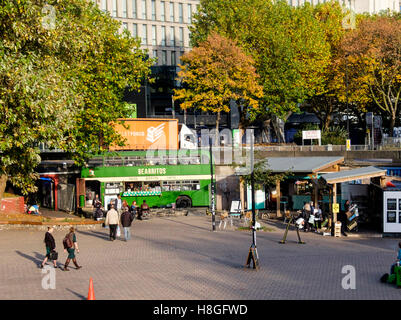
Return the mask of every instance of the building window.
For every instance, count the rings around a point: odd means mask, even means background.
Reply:
[[[188,13],[188,23],[191,24],[192,22],[192,5],[190,4],[189,3],[187,7]]]
[[[113,0],[112,3],[112,15],[113,17],[117,17],[117,0]]]
[[[122,0],[122,17],[127,18],[127,0]]]
[[[161,35],[162,39],[161,40],[161,44],[162,46],[166,46],[166,28],[167,27],[163,26],[161,28],[162,33]]]
[[[136,0],[132,0],[132,18],[135,18],[136,20],[137,16],[137,2]]]
[[[102,0],[101,3],[101,10],[104,12],[108,11],[107,10],[107,0]]]
[[[160,19],[164,22],[165,20],[165,1],[161,1],[160,7],[161,15]]]
[[[180,53],[179,59],[179,63],[182,64],[182,62],[181,58],[185,53],[186,52],[182,51]]]
[[[174,47],[175,45],[175,29],[174,27],[170,27],[170,45]]]
[[[155,64],[158,64],[158,61],[157,50],[153,50],[152,52],[153,56],[153,58],[157,59],[155,60]]]
[[[179,29],[179,46],[183,47],[184,45],[184,29],[185,28],[181,27]]]
[[[139,36],[138,35],[137,24],[135,23],[134,22],[133,27],[132,36],[135,37]]]
[[[123,21],[122,27],[123,25],[123,30],[128,30],[128,23],[124,22]]]
[[[171,53],[171,65],[174,66],[176,65],[176,53],[177,52],[173,51]]]
[[[151,3],[152,17],[151,17],[154,22],[156,19],[156,1],[154,0],[152,0]]]
[[[174,3],[172,2],[170,2],[170,21],[173,22],[174,22]]]
[[[148,25],[144,24],[142,26],[142,45],[147,45],[147,26]]]
[[[183,23],[183,4],[181,3],[179,3],[179,23]]]
[[[167,52],[168,51],[164,50],[162,52],[162,65],[167,65]]]
[[[156,46],[157,44],[157,30],[156,25],[152,25],[152,45]]]
[[[142,19],[147,19],[147,7],[146,0],[142,0]]]

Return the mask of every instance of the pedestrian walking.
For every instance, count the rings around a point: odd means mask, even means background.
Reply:
[[[130,230],[133,219],[133,218],[127,207],[126,207],[123,212],[121,216],[121,224],[123,228],[124,232],[124,236],[125,240],[126,241],[130,240],[131,236],[131,230]]]
[[[55,250],[56,247],[55,240],[52,234],[54,230],[54,227],[48,227],[48,230],[45,235],[44,241],[46,249],[46,255],[43,261],[40,266],[42,269],[48,260],[48,259],[53,260],[54,269],[55,268],[57,268],[57,261],[58,255],[56,251]]]
[[[72,260],[77,270],[83,267],[79,266],[76,259],[75,254],[75,248],[79,254],[79,250],[77,241],[74,227],[71,227],[69,232],[65,237],[63,241],[64,251],[64,252],[68,252],[68,256],[66,261],[64,265],[64,271],[69,271],[68,266],[71,260]]]
[[[133,201],[130,208],[131,216],[132,214],[133,219],[135,219],[137,212],[137,210],[136,201]]]
[[[110,209],[107,213],[106,216],[105,225],[108,226],[109,226],[110,232],[110,240],[113,241],[116,239],[116,234],[117,228],[119,224],[120,216],[118,212],[114,209],[114,205],[112,202],[110,205]]]

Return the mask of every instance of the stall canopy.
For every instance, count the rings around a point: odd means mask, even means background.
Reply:
[[[330,169],[337,164],[343,163],[345,157],[279,157],[275,158],[268,158],[265,164],[266,170],[270,170],[273,172],[285,172],[289,171],[293,173],[315,173],[329,171],[334,171]]]
[[[365,179],[384,176],[386,175],[386,170],[378,168],[373,166],[363,167],[355,169],[341,171],[324,174],[321,176],[326,182],[331,184],[340,183],[356,180]]]

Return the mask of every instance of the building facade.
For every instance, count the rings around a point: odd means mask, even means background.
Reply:
[[[164,1],[160,0],[96,0],[99,8],[103,11],[108,11],[111,16],[122,23],[122,28],[128,29],[132,35],[141,39],[142,48],[148,50],[150,56],[158,59],[156,65],[163,65],[176,66],[179,61],[179,57],[190,48],[190,33],[188,27],[192,22],[193,16],[198,11],[199,0],[168,0]]]
[[[388,10],[400,12],[400,0],[338,0],[342,5],[356,13],[368,13],[370,14],[377,13],[384,10]],[[310,3],[314,5],[331,1],[332,0],[288,0],[288,4],[295,6],[302,5],[305,3]]]

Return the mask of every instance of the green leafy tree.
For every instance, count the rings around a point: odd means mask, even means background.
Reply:
[[[307,98],[320,93],[324,91],[324,74],[330,59],[330,49],[320,23],[316,17],[313,7],[308,4],[298,7],[289,6],[286,1],[256,0],[201,0],[199,13],[195,17],[196,21],[191,29],[191,37],[194,45],[202,41],[213,31],[217,32],[229,38],[236,40],[240,46],[254,58],[257,72],[260,77],[260,83],[263,87],[263,95],[260,119],[274,115],[285,119],[292,112],[298,110],[298,105]]]
[[[109,112],[113,117],[124,116],[124,109],[119,99],[125,84],[134,90],[138,88],[140,79],[147,74],[150,61],[146,61],[144,53],[138,49],[139,45],[136,40],[118,33],[119,24],[106,14],[102,13],[91,1],[85,0],[4,0],[0,7],[0,112],[1,116],[0,129],[0,199],[8,179],[25,194],[35,191],[35,182],[37,175],[34,170],[40,162],[38,143],[44,142],[50,147],[59,147],[73,152],[74,156],[78,163],[82,163],[89,152],[95,149],[93,135],[107,142],[118,139],[110,129]],[[96,117],[95,108],[98,113],[99,122],[91,122],[88,128],[84,118]]]

